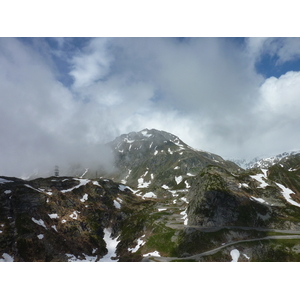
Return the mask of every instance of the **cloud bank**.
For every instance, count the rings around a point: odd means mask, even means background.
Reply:
[[[251,38],[242,40],[222,38],[103,38],[81,39],[72,38],[44,39],[26,39],[0,38],[0,102],[1,106],[0,133],[1,152],[0,161],[0,174],[10,176],[23,176],[37,170],[42,173],[53,169],[56,164],[66,169],[70,164],[80,163],[86,167],[104,164],[109,168],[112,158],[102,150],[101,144],[112,140],[120,134],[150,128],[165,130],[177,135],[192,147],[216,153],[224,157],[249,158],[259,155],[277,154],[284,151],[300,149],[298,132],[300,107],[300,72],[292,70],[279,76],[266,78],[257,71],[256,64],[266,56],[272,57],[278,66],[299,59],[299,39]]]

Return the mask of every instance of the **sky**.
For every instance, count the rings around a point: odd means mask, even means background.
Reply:
[[[87,166],[96,162],[104,165],[109,159],[101,151],[100,144],[108,142],[121,134],[153,128],[173,133],[194,148],[218,154],[225,158],[250,158],[300,149],[300,117],[300,38],[258,38],[194,37],[190,38],[114,37],[55,38],[49,37],[18,38],[2,37],[0,41],[0,101],[1,105],[0,136],[1,151],[0,164],[0,174],[9,176],[29,173],[33,170],[50,169],[56,164],[63,165],[77,162]],[[105,158],[102,163],[100,156]]]

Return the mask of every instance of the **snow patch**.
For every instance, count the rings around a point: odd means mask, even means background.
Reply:
[[[99,181],[94,181],[92,182],[95,186],[96,185],[102,188],[102,186],[97,182]]]
[[[137,242],[137,246],[136,244],[135,248],[128,248],[128,252],[129,251],[133,253],[137,252],[141,246],[143,246],[145,243],[146,242],[141,239],[146,236],[145,235],[145,233],[142,237],[138,238]]]
[[[0,184],[11,183],[9,182],[13,182],[15,181],[8,180],[1,178],[0,179]]]
[[[141,130],[142,135],[149,138],[150,136],[151,138],[152,134],[149,134],[147,130],[143,130],[142,132]]]
[[[249,261],[250,257],[245,254],[243,254]]]
[[[165,189],[171,189],[166,185],[165,184],[161,187]]]
[[[157,198],[157,196],[152,192],[148,192],[146,193],[145,193],[143,197],[150,198]]]
[[[52,219],[54,219],[59,218],[58,214],[54,213],[55,214],[48,214],[48,216]]]
[[[171,154],[175,153],[174,152],[170,150],[172,149],[168,148],[168,152]]]
[[[240,252],[236,249],[232,249],[234,250],[231,250],[230,254],[232,258],[232,261],[230,262],[238,262],[239,256],[240,256]]]
[[[61,190],[62,193],[70,192],[74,190],[75,189],[79,188],[80,186],[85,185],[91,181],[88,179],[74,178],[72,179],[79,180],[80,182],[80,183],[74,187],[71,188],[66,190]]]
[[[258,174],[256,175],[250,175],[250,177],[260,182],[261,183],[259,187],[260,188],[264,188],[269,185],[263,180],[263,178],[267,179],[266,178],[264,174]]]
[[[40,239],[43,239],[44,237],[44,235],[42,234],[40,234],[36,236]]]
[[[106,243],[106,245],[108,252],[101,260],[100,258],[100,262],[116,262],[119,260],[115,260],[111,259],[116,255],[116,249],[119,242],[118,240],[117,242],[118,237],[114,239],[112,238],[111,237],[111,232],[112,232],[111,228],[105,228],[104,231],[104,240]]]
[[[185,197],[182,197],[179,199],[185,202],[188,203],[187,198]]]
[[[186,180],[185,183],[187,189],[191,187],[190,186],[188,182]]]
[[[44,227],[46,230],[47,228],[43,220],[42,219],[38,220],[36,220],[36,219],[32,217],[32,221],[39,225]]]
[[[84,202],[88,200],[88,194],[84,194],[84,196],[79,200],[82,202]]]
[[[175,180],[178,186],[178,183],[179,185],[182,180],[183,179],[182,176],[175,176]]]
[[[252,196],[250,199],[253,200],[257,201],[257,202],[269,204],[269,203],[265,201],[265,200],[261,198],[257,198]]]
[[[277,186],[281,188],[282,192],[283,195],[286,200],[286,201],[295,206],[296,206],[300,207],[300,204],[294,201],[290,196],[291,194],[295,194],[294,193],[291,189],[287,188],[281,184],[275,182]]]
[[[73,219],[77,219],[78,215],[79,212],[77,211],[72,211],[74,212],[70,215],[69,216]]]
[[[249,185],[245,183],[239,183],[239,188],[244,187],[249,188]]]
[[[163,211],[167,210],[167,208],[158,208],[158,211]]]
[[[189,176],[196,176],[196,175],[189,173],[186,174]]]
[[[117,201],[115,200],[113,201],[115,208],[120,209],[121,207],[120,203]]]
[[[158,251],[153,251],[155,252],[151,252],[143,255],[143,257],[150,256],[156,256],[160,257],[161,256]]]
[[[134,192],[132,189],[127,186],[121,184],[120,186],[119,184],[119,190],[122,191],[126,191],[124,190],[128,189],[132,192]]]
[[[174,167],[174,170],[181,169],[179,168],[181,167],[178,166]]]
[[[7,190],[3,192],[6,194],[9,194],[13,192],[11,190]]]
[[[3,253],[2,255],[3,259],[0,258],[0,262],[14,262],[14,258],[8,254],[7,253]]]
[[[52,225],[51,227],[57,232],[59,231],[57,230],[56,225]]]
[[[184,220],[184,225],[187,225],[188,223],[187,209],[184,210],[184,211],[179,214],[184,215],[182,216],[184,217],[180,218]]]
[[[147,188],[151,183],[151,181],[147,182],[144,182],[144,177],[143,179],[142,177],[138,179],[138,188]],[[146,174],[148,172],[147,170]]]

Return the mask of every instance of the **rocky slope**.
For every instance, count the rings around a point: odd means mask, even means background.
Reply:
[[[94,178],[87,172],[81,177],[59,177],[39,178],[28,181],[16,178],[0,177],[0,261],[175,261],[300,261],[300,155],[287,156],[268,168],[255,168],[244,170],[214,154],[192,149],[177,137],[167,132],[146,129],[140,132],[120,136],[109,144],[115,156],[117,171],[100,178]]]

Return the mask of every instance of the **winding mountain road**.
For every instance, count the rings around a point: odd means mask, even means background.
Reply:
[[[300,234],[298,235],[286,235],[274,236],[270,236],[259,238],[240,240],[232,242],[227,243],[214,249],[190,256],[181,258],[177,257],[164,257],[150,256],[146,257],[141,261],[148,262],[169,262],[175,260],[183,260],[181,261],[188,260],[199,260],[199,258],[204,256],[211,255],[215,254],[216,253],[222,249],[239,243],[250,242],[265,240],[274,239],[300,239]]]

